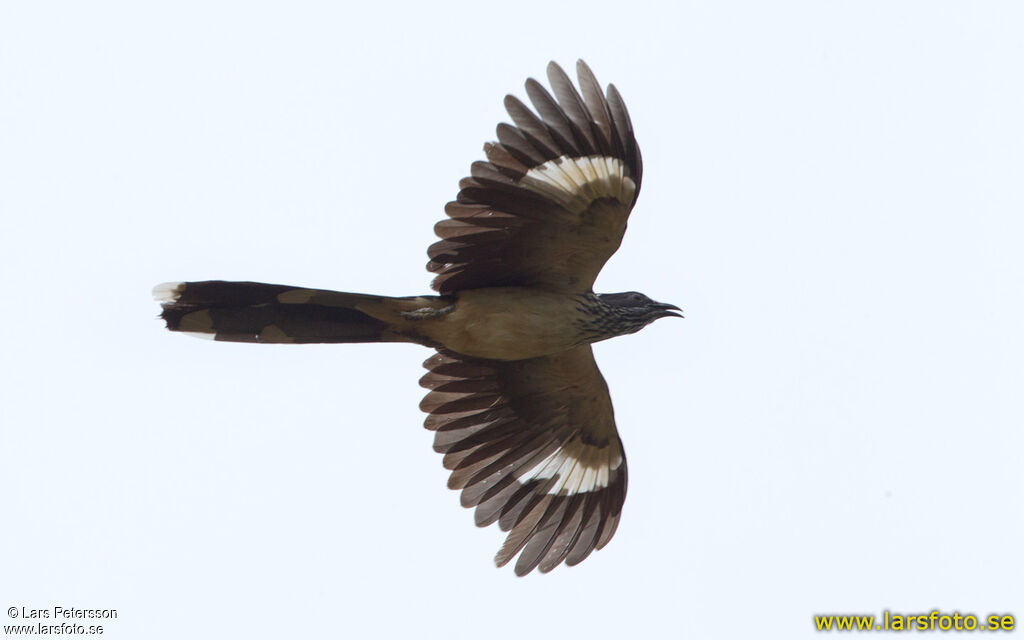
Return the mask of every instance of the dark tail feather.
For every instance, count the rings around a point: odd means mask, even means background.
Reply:
[[[183,283],[165,283],[154,288],[153,294],[163,305],[161,316],[166,322],[168,329],[223,341],[273,343],[346,343],[408,341],[413,338],[393,332],[390,324],[357,310],[356,305],[377,303],[389,299],[385,297],[249,282],[204,281]]]

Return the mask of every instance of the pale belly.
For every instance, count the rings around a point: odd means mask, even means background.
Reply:
[[[452,312],[431,320],[422,327],[430,338],[464,355],[489,359],[518,360],[557,353],[578,345],[580,341],[576,321],[580,314],[577,308],[577,302],[572,296],[542,292],[533,289],[511,288],[494,288],[460,292],[457,304]]]

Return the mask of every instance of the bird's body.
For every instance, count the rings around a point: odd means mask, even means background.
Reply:
[[[532,78],[526,88],[540,118],[510,95],[505,105],[516,126],[498,125],[498,142],[484,146],[489,162],[476,162],[435,231],[441,239],[428,249],[437,295],[392,297],[247,282],[205,281],[162,285],[156,290],[168,328],[228,341],[280,343],[413,342],[437,349],[420,384],[429,390],[420,407],[429,414],[424,426],[436,432],[435,445],[451,472],[449,487],[462,490],[462,505],[475,508],[479,525],[496,522],[510,534],[495,560],[500,566],[519,554],[515,572],[548,571],[561,563],[576,564],[611,540],[619,520],[626,489],[626,459],[615,426],[611,400],[589,344],[634,331],[679,309],[636,293],[594,294],[593,283],[604,263],[619,246],[640,187],[641,159],[624,104],[612,85],[604,94],[583,61],[578,64],[581,95],[557,64],[548,67],[554,98]]]
[[[511,361],[556,354],[581,344],[584,340],[578,327],[585,317],[585,295],[568,295],[523,287],[497,287],[463,291],[456,295],[449,312],[409,321],[410,329],[424,335],[428,340],[470,357]]]
[[[619,308],[595,294],[569,294],[528,287],[498,287],[467,290],[444,296],[391,297],[250,283],[211,281],[172,284],[163,298],[175,304],[163,314],[172,330],[208,335],[219,340],[276,343],[359,342],[346,333],[359,319],[380,329],[367,342],[411,342],[442,348],[473,358],[513,361],[557,354],[583,344],[589,344],[638,330],[650,320],[627,324],[615,314]],[[309,332],[282,327],[269,312],[280,309],[281,315],[291,317],[296,310],[320,310],[320,322],[306,324]],[[651,312],[663,318],[676,308],[644,298],[643,303],[653,305]],[[232,300],[230,293],[242,287],[248,290],[243,302]],[[331,312],[348,314],[333,317]]]

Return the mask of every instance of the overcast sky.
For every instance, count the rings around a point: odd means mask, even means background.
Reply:
[[[421,637],[426,638],[812,638],[814,613],[1011,613],[1024,617],[1023,540],[1024,230],[1024,8],[1017,2],[816,2],[516,3],[3,2],[0,6],[0,495],[0,608],[117,608],[104,633],[111,638]],[[594,349],[609,384],[630,465],[630,489],[617,537],[580,566],[520,579],[491,563],[503,536],[495,527],[479,530],[452,490],[417,409],[425,348],[409,345],[294,346],[213,343],[164,332],[149,289],[167,280],[236,279],[399,295],[428,292],[425,254],[435,222],[504,116],[501,99],[555,59],[570,70],[579,56],[625,96],[644,156],[644,186],[623,245],[598,279],[598,291],[638,290],[686,309],[687,320],[667,320]]]

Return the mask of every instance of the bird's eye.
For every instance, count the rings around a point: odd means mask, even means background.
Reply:
[[[636,293],[635,293],[631,295],[631,301],[636,302],[642,302],[643,298],[642,294]]]

